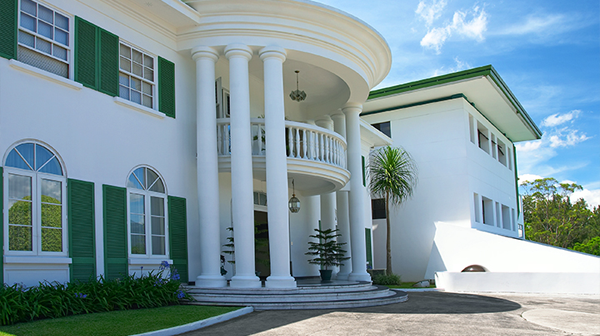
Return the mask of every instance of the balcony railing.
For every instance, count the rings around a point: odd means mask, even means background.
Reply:
[[[288,158],[293,159],[309,160],[334,165],[341,168],[346,169],[346,141],[336,133],[320,127],[308,124],[289,121],[285,121],[286,127],[285,131],[286,141],[286,154]],[[265,131],[264,119],[251,119],[252,153],[255,156],[264,156],[266,149],[265,147],[267,135]],[[218,155],[223,156],[229,156],[231,153],[230,136],[230,122],[228,118],[217,119],[217,137]]]

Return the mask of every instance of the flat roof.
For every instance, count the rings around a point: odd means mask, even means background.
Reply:
[[[402,109],[418,105],[438,102],[449,99],[464,98],[470,103],[513,142],[541,139],[542,134],[537,126],[491,64],[481,67],[430,78],[371,91],[368,99],[364,106],[362,116]]]

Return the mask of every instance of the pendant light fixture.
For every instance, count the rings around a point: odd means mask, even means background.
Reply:
[[[306,94],[304,91],[300,91],[299,88],[299,82],[298,75],[300,71],[299,70],[295,70],[297,82],[297,88],[296,90],[291,92],[290,94],[290,98],[295,101],[300,102],[306,99]]]
[[[295,192],[294,178],[293,180],[292,178],[293,194],[289,201],[289,210],[293,213],[298,213],[300,209],[300,200],[296,197]]]

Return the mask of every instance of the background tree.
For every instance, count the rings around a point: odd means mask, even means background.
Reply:
[[[584,199],[580,199],[573,204],[570,199],[571,194],[577,190],[582,190],[582,186],[572,183],[559,183],[555,178],[543,178],[532,182],[528,181],[520,184],[524,194],[523,205],[526,239],[564,248],[575,249],[583,252],[590,253],[597,250],[597,243],[599,239],[594,239],[600,236],[599,208],[590,209]]]
[[[389,275],[393,274],[392,268],[391,247],[391,228],[389,210],[390,204],[398,205],[411,196],[416,185],[417,181],[417,170],[416,165],[410,154],[402,148],[398,148],[386,146],[372,152],[369,169],[369,189],[374,196],[384,198],[385,202],[386,220],[387,235],[386,240],[386,274]]]

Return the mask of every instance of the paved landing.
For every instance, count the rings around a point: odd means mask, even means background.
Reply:
[[[544,335],[592,335],[600,333],[597,328],[600,324],[600,296],[566,296],[531,294],[485,294],[487,295],[437,292],[411,292],[408,302],[375,307],[330,310],[262,311],[252,313],[230,321],[185,334],[189,336],[194,335],[373,335]]]

